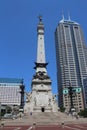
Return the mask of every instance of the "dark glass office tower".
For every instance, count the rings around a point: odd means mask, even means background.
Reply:
[[[84,91],[83,80],[86,76],[87,78],[87,50],[85,42],[83,33],[80,25],[77,23],[73,21],[69,20],[64,20],[64,19],[60,21],[56,29],[55,33],[55,37],[56,53],[57,69],[58,87],[58,91],[59,95],[58,99],[59,103],[59,107],[65,107],[67,112],[68,111],[69,111],[72,106],[71,105],[71,98],[70,89],[68,88],[72,87],[72,98],[73,106],[76,110],[78,112],[83,109],[84,109]]]

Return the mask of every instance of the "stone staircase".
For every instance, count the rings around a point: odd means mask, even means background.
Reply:
[[[32,115],[28,114],[30,115],[25,115],[21,118],[20,118],[13,120],[6,120],[4,121],[5,125],[34,125],[32,124],[41,125],[61,125],[63,123],[67,124],[72,123],[74,124],[79,123],[87,123],[87,119],[83,118],[76,119],[75,117],[69,116],[63,113],[59,112],[53,112],[55,113],[51,112],[44,112],[40,113],[42,112],[34,113],[36,112],[32,113]]]
[[[27,119],[27,120],[30,124],[34,122],[39,125],[40,124],[59,124],[65,121],[66,121],[66,119],[70,120],[72,118],[63,113],[59,112],[41,112],[43,113],[37,112],[39,113],[32,113],[32,115],[27,115],[23,117],[23,119]]]

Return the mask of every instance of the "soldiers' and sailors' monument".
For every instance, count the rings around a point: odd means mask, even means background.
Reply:
[[[42,21],[42,17],[40,15],[39,18],[39,23],[37,27],[37,34],[38,38],[37,49],[37,59],[35,63],[35,67],[34,67],[36,71],[34,76],[33,77],[31,85],[31,92],[27,94],[27,96],[24,109],[24,113],[35,112],[56,112],[58,111],[58,107],[56,101],[55,95],[52,94],[52,90],[51,86],[52,82],[49,76],[48,77],[46,66],[47,68],[48,63],[46,63],[45,51],[44,36],[44,25]]]

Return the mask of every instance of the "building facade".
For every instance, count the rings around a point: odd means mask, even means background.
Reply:
[[[12,107],[15,106],[19,106],[20,109],[20,107],[23,108],[24,104],[24,88],[25,88],[23,84],[23,79],[19,79],[9,78],[0,78],[0,104],[2,109],[5,109],[7,105],[8,106]]]
[[[84,100],[85,108],[87,108],[87,79],[86,77],[83,81],[84,87]]]
[[[77,112],[78,112],[83,109],[84,109],[84,87],[83,80],[87,75],[87,50],[85,42],[83,33],[80,25],[77,23],[73,21],[69,20],[64,20],[64,19],[60,21],[56,29],[55,34],[55,38],[56,54],[57,68],[58,86],[59,99],[58,99],[60,108],[61,107],[65,107],[67,111],[69,111],[71,106],[71,99],[69,91],[69,83],[71,84],[72,90],[72,97],[73,105]]]

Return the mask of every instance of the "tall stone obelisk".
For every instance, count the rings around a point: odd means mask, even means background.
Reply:
[[[34,75],[32,80],[31,87],[32,91],[31,92],[27,94],[27,97],[25,105],[24,110],[25,113],[32,112],[57,112],[58,108],[55,98],[55,97],[52,93],[51,84],[52,82],[49,76],[48,76],[46,67],[47,65],[45,57],[45,52],[44,35],[44,25],[42,21],[42,17],[40,15],[39,17],[39,23],[37,27],[38,44],[37,45],[37,59],[35,63],[35,67],[34,67],[36,71],[35,75]]]

